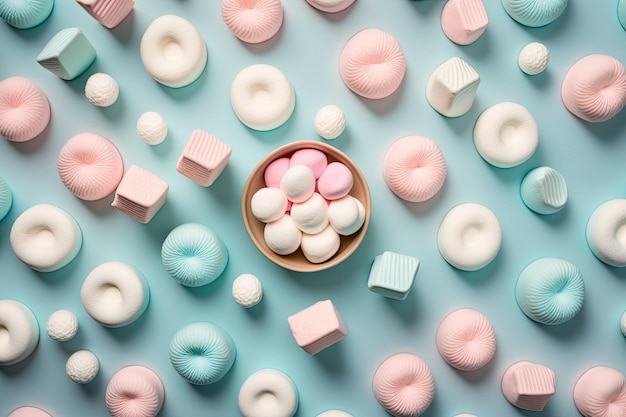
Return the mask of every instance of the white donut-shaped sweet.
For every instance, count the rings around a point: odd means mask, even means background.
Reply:
[[[440,253],[447,262],[456,268],[467,271],[474,271],[482,268],[489,264],[497,255],[501,247],[502,233],[499,221],[493,212],[485,206],[474,203],[465,203],[452,208],[443,219],[438,232],[438,245]]]
[[[406,69],[406,61],[404,53],[398,41],[390,34],[379,29],[370,28],[361,31],[354,35],[345,45],[340,55],[339,66],[340,75],[346,86],[355,93],[365,98],[374,99],[380,99],[388,97],[398,89],[404,77]]]
[[[626,72],[622,63],[612,56],[600,54],[593,54],[584,57],[577,61],[568,71],[563,80],[561,91],[562,100],[567,109],[576,116],[586,121],[595,123],[609,120],[619,113],[626,104]]]
[[[208,56],[206,44],[200,33],[190,22],[183,18],[175,15],[164,15],[154,20],[148,27],[142,37],[140,45],[140,53],[143,64],[150,76],[158,82],[168,87],[177,88],[187,86],[200,77],[206,65]]]
[[[48,125],[51,117],[50,105],[46,94],[29,80],[23,77],[10,77],[0,82],[0,134],[13,142],[25,142],[33,139],[43,132]]]
[[[164,399],[165,393],[163,384],[158,375],[148,368],[141,366],[128,366],[116,372],[108,383],[105,394],[105,402],[111,416],[114,417],[127,417],[131,416],[142,417],[155,417],[161,409]]]
[[[531,113],[524,107],[516,103],[508,102],[501,102],[487,109],[477,119],[473,133],[475,147],[485,161],[499,168],[509,168],[519,165],[529,159],[535,152],[539,143],[539,132],[537,124]]]
[[[243,417],[292,417],[295,413],[298,407],[298,393],[294,382],[285,374],[277,370],[271,369],[262,369],[250,375],[242,385],[239,392],[238,399],[239,408]]]
[[[416,355],[409,353],[398,353],[386,359],[377,369],[373,378],[373,389],[374,395],[383,408],[394,417],[416,417],[422,414],[430,405],[434,397],[435,391],[434,381],[430,369],[424,360]]]
[[[580,413],[585,417],[614,417],[626,415],[626,379],[622,373],[615,369],[604,366],[596,366],[584,372],[576,383],[574,389],[573,395],[575,404]]]
[[[0,366],[11,365],[17,364],[31,355],[37,346],[39,341],[39,325],[37,320],[33,313],[27,306],[20,302],[13,300],[0,300],[0,329],[2,329],[0,340]]]
[[[606,202],[601,205],[592,213],[587,224],[586,233],[587,242],[592,252],[598,259],[607,264],[616,267],[626,267],[626,199],[615,199]]]
[[[69,139],[62,148],[57,159],[57,169],[62,182],[72,193],[82,200],[91,201],[102,199],[113,193],[121,181],[124,171],[122,158],[117,148],[109,140],[95,133],[81,133]]]
[[[352,5],[356,0],[306,0],[310,5],[319,10],[328,13],[337,13],[342,11],[346,9]]]
[[[221,11],[224,22],[234,35],[242,41],[249,43],[260,43],[268,40],[278,33],[282,25],[284,12],[282,4],[280,0],[222,0]]]
[[[50,417],[52,416],[40,408],[25,406],[17,409],[10,413],[8,417]]]
[[[318,415],[317,417],[353,417],[353,415],[341,410],[328,410]]]
[[[80,227],[73,217],[63,210],[50,204],[38,204],[26,210],[15,220],[10,233],[10,242],[15,255],[24,263],[36,271],[45,272],[51,272],[59,269],[71,262],[77,255],[82,245],[82,235]]]
[[[437,144],[430,139],[420,136],[406,136],[393,143],[387,150],[383,163],[383,174],[385,181],[392,192],[405,201],[414,202],[423,202],[433,197],[441,188],[445,181],[447,173],[445,160],[441,151]]]
[[[150,296],[148,283],[140,272],[130,265],[120,262],[106,262],[93,269],[85,279],[81,288],[80,295],[83,306],[89,315],[103,326],[115,328],[127,325],[135,321],[144,312],[148,305]]]
[[[285,123],[291,116],[295,107],[295,93],[291,83],[282,71],[273,66],[265,64],[255,64],[245,68],[238,73],[232,83],[230,93],[231,104],[236,115],[243,124],[254,130],[265,131],[274,129]]]

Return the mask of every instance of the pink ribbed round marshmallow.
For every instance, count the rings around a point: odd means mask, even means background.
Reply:
[[[441,151],[437,144],[430,139],[420,136],[406,136],[393,143],[387,150],[383,163],[383,176],[388,186],[398,197],[410,202],[423,202],[433,197],[441,188],[445,181],[447,173],[445,160]]]
[[[268,40],[274,36],[282,26],[284,13],[282,4],[280,0],[223,0],[221,8],[222,16],[224,21],[233,34],[242,41],[249,43],[260,43]]]
[[[626,104],[626,74],[623,64],[614,57],[601,54],[593,54],[584,57],[575,63],[566,74],[562,83],[561,94],[563,102],[567,109],[576,116],[589,122],[602,122],[610,119],[620,112]]]
[[[623,374],[615,369],[604,366],[596,366],[586,371],[579,379],[575,385],[573,395],[576,406],[580,413],[585,417],[614,417],[626,415],[626,379]]]
[[[328,200],[336,200],[346,196],[352,188],[354,181],[353,175],[350,169],[344,164],[340,162],[331,162],[322,173],[317,182],[317,188],[322,197]]]
[[[155,417],[159,412],[162,406],[164,399],[164,387],[159,377],[151,369],[141,366],[128,366],[115,373],[111,379],[106,389],[105,398],[106,405],[112,417],[125,417],[129,416],[138,417]]]
[[[59,175],[64,185],[75,195],[82,200],[93,201],[101,199],[111,194],[117,187],[121,180],[123,173],[123,163],[121,155],[115,146],[107,139],[94,133],[81,133],[69,139],[59,153],[57,165]]]
[[[48,413],[36,407],[25,406],[17,409],[10,413],[8,417],[52,417]]]
[[[494,356],[496,349],[496,338],[492,325],[486,316],[476,310],[465,308],[454,311],[443,320],[438,329],[436,337],[437,348],[441,356],[450,366],[463,371],[475,371],[485,366]]]
[[[416,417],[422,414],[430,405],[434,397],[435,390],[434,381],[430,369],[424,360],[416,355],[409,353],[398,353],[384,360],[376,371],[373,380],[373,391],[376,398],[386,411],[396,417]]]
[[[13,142],[25,142],[33,139],[43,132],[49,123],[51,115],[49,102],[45,93],[29,80],[23,77],[10,77],[0,82],[0,134]]]
[[[346,44],[341,53],[339,63],[340,74],[347,87],[355,93],[365,98],[374,99],[380,99],[390,96],[398,89],[404,77],[406,69],[406,59],[400,44],[390,33],[374,28],[370,28],[361,31],[354,35]]]

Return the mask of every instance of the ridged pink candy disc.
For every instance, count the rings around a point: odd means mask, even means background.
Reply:
[[[488,318],[478,311],[471,309],[460,309],[451,313],[443,320],[438,329],[436,339],[437,348],[441,356],[450,366],[463,371],[475,371],[485,366],[494,356],[496,349],[496,337],[492,326]]]
[[[387,150],[383,163],[383,176],[388,186],[398,197],[410,202],[423,202],[433,197],[441,188],[445,181],[447,173],[445,160],[441,151],[437,144],[430,139],[420,136],[406,136],[393,143]]]
[[[227,26],[236,37],[245,42],[250,43],[260,43],[268,40],[274,36],[279,30],[282,25],[284,12],[283,7],[280,0],[223,0],[221,10],[223,19]]]
[[[416,417],[422,414],[429,406],[434,398],[435,390],[434,381],[430,370],[425,361],[416,355],[409,353],[398,353],[388,358],[378,367],[373,378],[373,391],[376,398],[386,411],[396,417]]]
[[[164,399],[164,389],[161,379],[151,370],[142,366],[130,366],[123,368],[113,375],[107,387],[105,397],[106,405],[112,417],[153,417],[158,414],[162,406]]]
[[[623,374],[613,368],[602,366],[597,366],[586,371],[579,379],[574,388],[574,400],[577,408],[582,415],[586,417],[617,417],[626,416],[626,379]]]
[[[81,133],[69,139],[60,151],[57,163],[58,173],[64,185],[78,198],[89,201],[99,200],[113,193],[120,182],[123,174],[123,163],[121,155],[115,146],[108,139],[93,133]]]
[[[9,77],[0,82],[0,134],[13,142],[24,142],[33,139],[43,132],[48,125],[51,115],[49,102],[44,92],[28,79],[21,77]]]
[[[561,90],[562,101],[569,111],[578,117],[589,122],[602,122],[610,119],[619,113],[626,104],[626,74],[623,64],[614,57],[601,54],[594,54],[583,57],[572,66],[564,77]]]
[[[370,28],[361,31],[354,35],[346,44],[341,53],[339,63],[340,74],[347,87],[355,93],[363,97],[371,99],[380,99],[390,96],[398,89],[404,77],[406,69],[406,60],[402,49],[395,37],[388,33],[378,29]]]

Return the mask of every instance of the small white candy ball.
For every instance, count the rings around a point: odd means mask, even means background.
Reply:
[[[116,81],[110,75],[103,73],[95,73],[88,78],[85,88],[85,95],[89,102],[99,107],[106,107],[110,106],[116,102],[119,96],[119,87]]]
[[[86,384],[90,382],[95,378],[99,371],[99,362],[96,356],[92,352],[85,350],[81,350],[72,354],[66,362],[66,372],[70,379],[75,382],[81,384]]]
[[[65,310],[58,310],[50,315],[47,322],[46,327],[47,334],[54,340],[61,341],[67,341],[71,339],[76,335],[78,328],[78,322],[76,317],[72,312]]]
[[[330,140],[335,139],[341,135],[345,129],[345,114],[340,108],[334,105],[326,105],[319,110],[315,118],[314,126],[317,133],[325,139]]]
[[[253,307],[261,301],[263,294],[263,288],[261,282],[255,275],[249,274],[242,274],[233,281],[232,290],[232,296],[236,303],[242,307],[247,308]]]
[[[165,119],[158,112],[144,112],[138,120],[136,128],[138,134],[141,139],[148,144],[153,145],[158,145],[164,141],[168,132],[168,128]]]
[[[626,338],[626,312],[624,312],[621,318],[621,322],[620,324],[622,333]]]
[[[549,49],[544,44],[537,42],[531,42],[524,47],[519,54],[518,61],[519,66],[522,71],[529,75],[535,75],[544,71],[548,64],[550,57]]]

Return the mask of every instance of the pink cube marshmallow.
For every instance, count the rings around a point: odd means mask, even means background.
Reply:
[[[134,0],[76,0],[79,5],[89,14],[104,26],[111,29],[118,25],[130,14],[134,7]]]
[[[308,353],[313,355],[343,339],[347,334],[347,329],[331,300],[326,300],[318,302],[307,308],[289,317],[288,322],[296,343]]]
[[[232,148],[212,135],[201,130],[195,130],[189,139],[179,159],[176,167],[177,171],[186,176],[198,184],[205,187],[212,185],[222,172],[226,166],[232,152]]]
[[[126,173],[117,188],[112,206],[118,210],[133,218],[141,223],[148,223],[165,203],[169,187],[166,182],[154,174],[138,166],[132,165]]]

